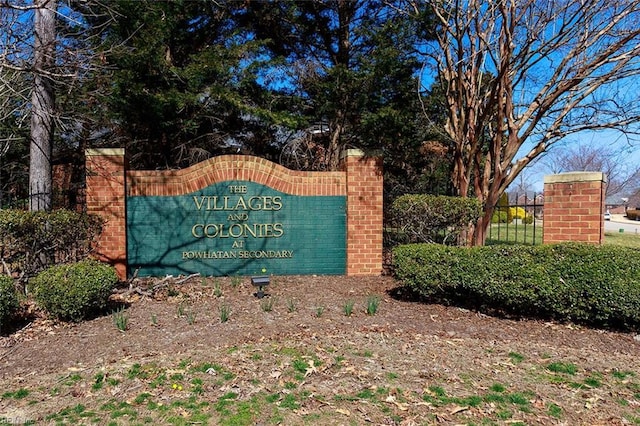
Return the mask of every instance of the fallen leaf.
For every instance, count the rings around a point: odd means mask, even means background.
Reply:
[[[545,407],[544,401],[539,398],[537,398],[532,402],[533,406],[540,410],[544,409]]]
[[[309,368],[308,366],[305,372],[305,377],[306,377],[318,371],[314,365],[314,360],[310,359],[308,362]]]
[[[385,402],[393,404],[399,409],[402,411],[407,411],[408,409],[408,404],[404,403],[397,402],[395,396],[389,394],[385,400]]]
[[[465,411],[466,411],[470,408],[467,406],[457,406],[452,410],[450,411],[450,415],[452,415]]]
[[[338,413],[342,414],[346,416],[350,416],[350,411],[346,409],[343,409],[339,408],[335,410]]]
[[[279,378],[282,374],[282,372],[280,371],[273,371],[270,375],[271,378],[275,378],[275,379]]]

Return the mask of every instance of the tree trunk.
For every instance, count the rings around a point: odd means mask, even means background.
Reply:
[[[471,243],[472,246],[482,246],[486,243],[487,232],[489,227],[491,223],[491,219],[493,215],[495,208],[494,206],[486,206],[483,215],[478,220],[473,228],[473,235]]]
[[[327,155],[326,162],[328,170],[334,171],[337,170],[339,165],[343,147],[340,139],[343,131],[343,126],[339,117],[331,128],[330,138],[329,145],[327,149]],[[341,116],[340,111],[338,111],[338,115]]]
[[[34,84],[32,96],[29,180],[30,211],[50,210],[52,206],[52,160],[54,97],[54,87],[50,72],[53,67],[55,59],[55,16],[56,4],[55,0],[36,0],[36,5],[34,23]]]

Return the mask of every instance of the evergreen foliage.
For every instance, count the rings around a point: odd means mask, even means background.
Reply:
[[[428,244],[405,245],[395,248],[393,256],[396,274],[406,287],[426,298],[461,303],[486,312],[499,312],[511,315],[538,317],[620,329],[640,329],[640,259],[632,248],[567,243],[554,245],[530,246],[492,246],[465,248]]]
[[[13,279],[11,277],[4,275],[0,275],[0,333],[20,305],[17,292],[15,288]]]
[[[468,228],[469,224],[476,220],[482,214],[481,206],[477,199],[456,197],[427,195],[405,195],[398,198],[393,202],[389,209],[388,220],[389,227],[386,232],[393,235],[393,243],[414,243],[435,242],[451,244],[463,244],[467,243],[460,238]]]
[[[114,89],[108,106],[127,138],[127,148],[131,155],[134,167],[153,168],[182,167],[211,156],[229,151],[257,152],[269,156],[268,144],[275,138],[273,125],[293,123],[294,119],[276,99],[258,83],[264,57],[260,41],[249,39],[233,22],[233,12],[242,5],[235,3],[221,4],[213,2],[169,1],[165,2],[124,0],[108,4],[109,10],[116,10],[121,16],[106,31],[111,47],[105,54],[105,58],[114,69],[112,84]]]
[[[417,45],[433,37],[433,23],[426,7],[418,20],[402,12],[403,3],[376,0],[338,1],[193,2],[189,1],[116,0],[109,2],[72,2],[59,7],[58,19],[61,73],[68,77],[56,79],[56,126],[53,162],[71,162],[82,172],[84,148],[120,146],[126,148],[131,169],[163,169],[184,167],[222,153],[254,154],[295,169],[320,170],[335,168],[342,149],[355,147],[384,153],[387,191],[391,200],[406,191],[450,193],[446,142],[437,142],[438,149],[432,149],[433,134],[424,123],[423,93],[417,92],[420,69]],[[18,105],[18,109],[2,116],[16,119],[2,121],[3,134],[16,136],[2,160],[2,189],[22,199],[26,194],[18,194],[27,178],[28,141],[19,125],[28,116],[27,103],[17,98],[2,105]],[[82,173],[74,173],[74,186],[81,187]],[[15,77],[28,86],[28,73]]]
[[[111,267],[94,260],[84,260],[74,263],[57,265],[46,269],[30,280],[30,286],[32,287],[37,304],[48,312],[53,317],[65,320],[80,321],[106,307],[110,295],[118,280],[115,270]]]
[[[56,210],[52,212],[30,212],[19,210],[0,210],[0,250],[6,265],[10,268],[11,272],[19,274],[23,279],[28,279],[47,267],[56,263],[84,259],[93,249],[92,245],[101,231],[102,220],[96,216],[65,210]]]

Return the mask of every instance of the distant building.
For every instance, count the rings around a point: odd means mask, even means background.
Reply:
[[[605,201],[606,210],[609,210],[613,214],[625,214],[627,209],[640,209],[640,193],[637,193],[632,196],[628,197],[608,197]]]
[[[542,218],[543,214],[544,200],[544,194],[530,191],[522,194],[511,193],[509,198],[512,205],[524,208],[528,215],[533,215],[537,218]]]

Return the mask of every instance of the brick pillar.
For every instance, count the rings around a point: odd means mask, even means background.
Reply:
[[[98,258],[111,264],[115,267],[121,281],[126,279],[126,240],[125,195],[125,164],[124,149],[115,149],[89,149],[85,151],[86,177],[86,194],[87,212],[98,215],[104,219],[103,231],[97,246],[97,252]]]
[[[346,173],[347,195],[347,276],[368,275],[380,275],[382,271],[382,261],[383,251],[382,242],[383,220],[383,190],[382,157],[365,157],[361,150],[348,150],[343,157],[343,167]]]
[[[544,204],[543,243],[554,243],[568,241],[577,241],[598,244],[602,244],[604,237],[604,230],[603,213],[606,183],[606,176],[600,172],[572,172],[548,176],[544,176]]]

